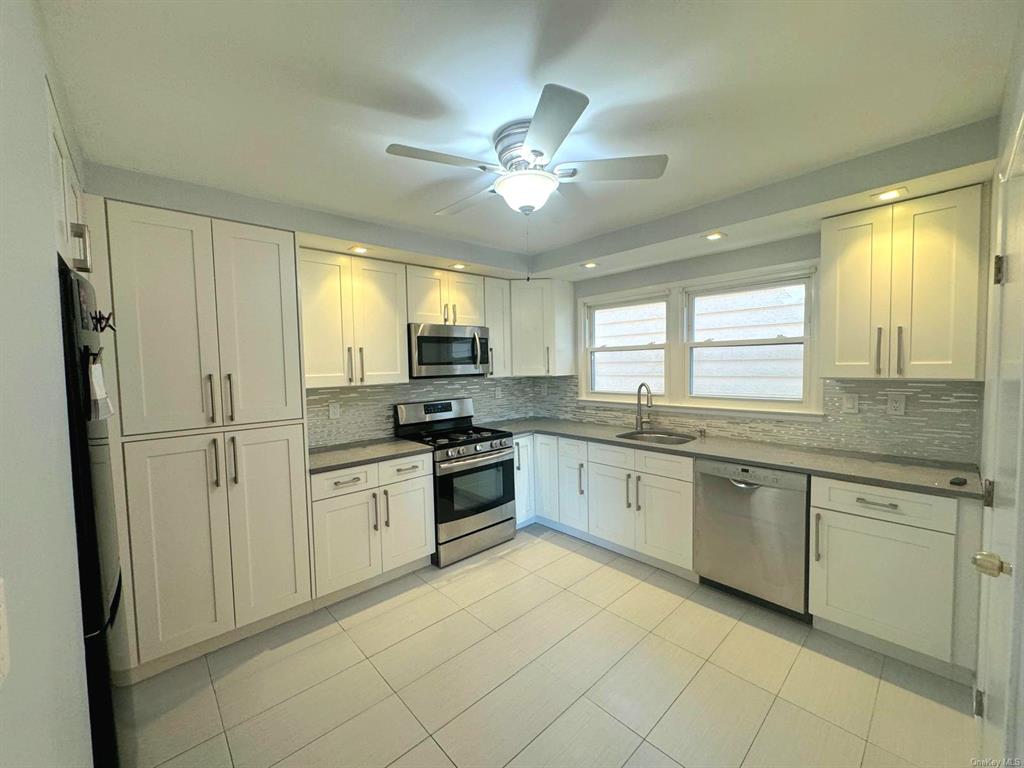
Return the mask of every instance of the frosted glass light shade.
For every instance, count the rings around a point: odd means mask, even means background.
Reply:
[[[542,208],[559,184],[558,177],[549,172],[537,169],[527,169],[509,173],[501,177],[495,182],[494,189],[512,209],[527,215]]]

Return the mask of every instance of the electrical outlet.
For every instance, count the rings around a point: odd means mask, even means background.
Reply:
[[[494,396],[496,400],[503,400],[503,388],[499,386],[494,388]]]
[[[859,398],[858,394],[844,394],[842,397],[841,413],[848,414],[855,414],[859,412]]]
[[[340,403],[329,403],[329,419],[341,419],[341,407]]]
[[[548,397],[548,382],[542,381],[540,388],[540,397]]]
[[[0,687],[9,673],[10,666],[9,635],[4,580],[0,577]]]
[[[905,415],[906,401],[906,394],[889,394],[887,396],[886,411],[887,415]]]

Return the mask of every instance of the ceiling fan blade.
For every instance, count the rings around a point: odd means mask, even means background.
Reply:
[[[477,205],[490,199],[500,197],[495,191],[493,186],[490,186],[443,208],[435,212],[435,216],[448,216],[457,214],[468,208]]]
[[[494,164],[444,153],[398,144],[391,144],[386,149],[387,153],[393,155],[445,164],[460,167],[473,168],[483,172],[498,173],[504,170],[499,166]]]
[[[584,94],[556,84],[548,84],[544,87],[524,141],[525,148],[540,153],[546,162],[550,161],[589,103],[589,98]]]
[[[558,163],[553,170],[562,182],[631,180],[654,179],[662,177],[668,162],[668,155],[641,156]]]

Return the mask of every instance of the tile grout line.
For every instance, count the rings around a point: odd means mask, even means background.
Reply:
[[[219,718],[221,723],[221,729],[232,766],[234,766],[234,760],[223,717],[215,684],[213,680],[212,673],[209,662],[208,654],[203,654],[203,660],[217,708]]]

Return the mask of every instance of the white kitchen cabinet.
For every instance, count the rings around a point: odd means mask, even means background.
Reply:
[[[435,547],[433,476],[427,475],[383,486],[380,490],[382,503],[381,554],[382,571],[387,571],[433,554]]]
[[[143,434],[178,429],[199,428],[222,423],[216,296],[211,219],[190,214],[110,201],[107,207],[114,308],[118,331],[116,335],[122,425],[125,434]]]
[[[55,239],[55,249],[73,269],[83,268],[83,241],[73,233],[73,226],[84,223],[84,209],[81,184],[71,154],[51,93],[48,93],[49,144],[51,172],[50,183],[54,217],[53,228]],[[85,265],[86,272],[91,266]]]
[[[143,663],[226,632],[235,627],[228,506],[228,485],[223,435],[204,435],[141,441],[125,445],[124,450],[139,655]]]
[[[514,438],[515,496],[517,526],[529,520],[535,515],[534,504],[534,452],[533,448],[534,442],[533,436]]]
[[[369,489],[314,502],[312,506],[315,573],[317,595],[322,596],[370,578],[382,572],[380,494],[377,489]]]
[[[635,548],[640,552],[689,570],[693,569],[693,484],[680,479],[648,474],[637,474],[634,478],[636,520],[636,539]]]
[[[534,507],[535,515],[553,521],[559,521],[558,453],[558,438],[553,436],[538,434],[534,436]]]
[[[355,376],[353,319],[351,310],[352,284],[351,256],[312,249],[302,248],[300,252],[299,273],[302,301],[303,351],[306,388],[340,387],[354,384]]]
[[[558,376],[571,375],[576,372],[574,290],[571,283],[551,279],[511,280],[511,302],[512,374],[516,376]]]
[[[415,266],[408,266],[407,284],[409,311],[409,322],[431,324],[485,325],[485,290],[483,277],[459,272]]]
[[[975,186],[824,220],[822,227],[819,329],[821,343],[820,374],[838,378],[973,378],[977,371],[978,286],[980,261],[980,187]]]
[[[955,535],[811,506],[809,611],[815,616],[945,661],[951,661],[954,591]]]
[[[565,525],[583,531],[588,531],[587,458],[587,446],[585,442],[558,437],[557,476],[558,521]]]
[[[303,390],[300,374],[295,237],[291,232],[213,219],[213,238],[223,410],[226,424],[243,424],[301,418]]]
[[[489,355],[491,363],[489,372],[491,376],[500,377],[510,376],[512,371],[511,310],[511,290],[509,281],[497,278],[484,278],[485,310],[485,319],[483,324],[489,329]]]
[[[227,459],[226,471],[231,541],[231,557],[236,625],[241,626],[311,600],[309,545],[306,505],[305,449],[301,424],[230,432],[225,435]]]
[[[406,267],[402,264],[359,258],[352,258],[352,300],[355,384],[370,384],[404,383],[408,381],[408,351],[406,283]]]
[[[634,470],[594,463],[588,465],[589,503],[589,534],[630,549],[635,549],[636,542],[635,492],[633,486]]]

